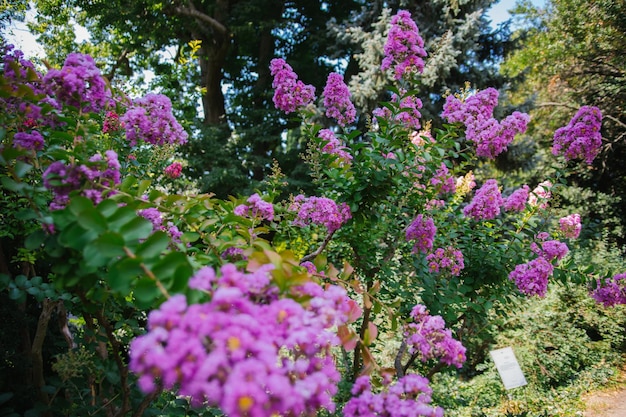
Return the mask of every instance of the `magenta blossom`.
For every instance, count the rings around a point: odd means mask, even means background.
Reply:
[[[350,99],[350,92],[346,84],[344,83],[343,76],[337,73],[331,73],[328,77],[326,85],[323,92],[324,102],[327,117],[336,119],[338,124],[343,127],[354,122],[356,118],[356,110]]]
[[[412,253],[416,253],[420,252],[425,253],[429,251],[433,246],[434,237],[436,233],[436,228],[433,219],[424,217],[422,214],[419,214],[408,227],[405,234],[407,241],[415,240],[416,241],[413,247]]]
[[[543,257],[539,257],[527,263],[518,265],[510,273],[508,278],[515,282],[519,290],[524,294],[530,296],[535,296],[544,297],[546,293],[548,284],[548,279],[553,273],[554,267],[550,262]]]
[[[391,26],[384,49],[385,56],[381,65],[381,70],[386,70],[393,67],[395,80],[399,80],[406,74],[414,72],[422,73],[424,68],[424,63],[423,59],[427,54],[424,48],[424,42],[419,33],[419,31],[409,12],[405,10],[400,10],[391,20]]]
[[[98,112],[107,106],[110,100],[110,94],[105,81],[91,56],[78,53],[71,53],[67,57],[61,70],[52,69],[44,76],[43,81],[50,95],[55,96],[57,100],[67,105],[75,107],[85,112]]]
[[[485,183],[476,193],[473,199],[463,210],[464,215],[472,218],[475,220],[487,220],[495,218],[500,212],[500,207],[503,205],[504,201],[499,190],[497,182],[495,179],[488,179]]]
[[[135,146],[138,142],[143,142],[155,145],[176,144],[183,144],[187,142],[188,135],[172,114],[172,107],[170,99],[164,95],[151,93],[142,98],[135,100],[124,115],[120,120],[126,130],[126,137],[131,146]]]
[[[529,196],[529,188],[527,185],[523,185],[522,187],[514,191],[511,195],[506,198],[504,202],[503,207],[506,211],[515,211],[520,212],[525,210],[526,206]]]
[[[581,222],[581,218],[579,214],[572,214],[565,217],[559,219],[560,230],[564,237],[574,239],[579,237],[582,227]]]
[[[626,273],[622,273],[616,275],[611,278],[607,278],[603,284],[599,279],[597,282],[597,288],[590,293],[591,297],[606,307],[611,307],[617,305],[621,305],[626,304]]]
[[[498,102],[498,91],[493,88],[486,88],[467,98],[463,101],[454,95],[449,95],[446,99],[442,116],[450,123],[462,122],[466,127],[466,135],[467,139],[476,143],[476,154],[481,157],[492,159],[501,153],[507,150],[508,146],[513,140],[516,134],[525,132],[530,119],[526,113],[515,112],[508,116],[500,122],[493,118],[493,112]]]
[[[552,153],[555,155],[563,155],[567,161],[579,158],[584,159],[587,164],[591,164],[599,152],[602,145],[601,127],[602,121],[602,113],[597,107],[589,106],[582,106],[570,121],[567,126],[557,129],[554,135],[554,139]]]
[[[301,81],[297,79],[298,77],[291,67],[282,59],[273,59],[270,64],[271,75],[274,77],[272,86],[275,90],[273,100],[276,108],[288,113],[294,112],[298,109],[312,103],[315,98],[315,88],[310,85],[306,85]]]
[[[419,375],[410,374],[398,379],[393,385],[389,379],[383,380],[383,386],[385,390],[379,393],[373,393],[369,374],[358,377],[351,391],[352,397],[344,406],[343,413],[344,417],[370,417],[374,416],[385,417],[443,417],[444,412],[443,408],[430,406],[432,390],[429,385],[428,379]]]
[[[329,233],[333,233],[337,230],[351,218],[350,208],[344,203],[338,204],[331,199],[323,197],[317,197],[313,196],[308,198],[303,195],[297,195],[290,206],[288,211],[297,212],[297,216],[293,223],[301,228],[311,224],[324,225]]]
[[[234,210],[234,214],[244,217],[264,219],[271,221],[274,219],[274,208],[272,204],[263,200],[256,192],[247,199],[247,204],[238,205]]]
[[[336,136],[332,130],[328,129],[321,129],[318,134],[318,137],[326,142],[322,148],[320,152],[331,155],[335,155],[340,164],[350,164],[352,160],[352,156],[349,152],[349,148],[343,145],[339,139]]]
[[[174,179],[178,178],[181,175],[182,171],[182,164],[178,162],[174,162],[168,166],[164,169],[164,175],[168,177]]]

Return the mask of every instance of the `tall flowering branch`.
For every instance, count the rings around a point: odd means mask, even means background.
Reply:
[[[356,110],[350,99],[350,92],[346,84],[344,83],[343,76],[337,73],[331,73],[328,77],[326,85],[323,92],[324,102],[327,117],[336,119],[338,124],[343,127],[354,122],[356,118]]]
[[[424,42],[419,33],[419,31],[409,12],[405,10],[400,10],[391,20],[391,26],[384,49],[385,56],[380,67],[384,71],[393,67],[395,80],[399,80],[406,74],[417,72],[422,73],[424,68],[424,63],[423,59],[427,54],[424,48]]]
[[[310,85],[305,85],[302,81],[298,80],[298,76],[288,64],[282,59],[273,59],[270,63],[270,73],[274,77],[272,86],[275,90],[273,98],[273,102],[277,108],[287,113],[295,112],[298,109],[312,103],[315,98],[315,88]]]
[[[476,143],[476,155],[491,159],[507,150],[508,146],[513,140],[516,134],[525,132],[530,119],[528,115],[517,111],[508,116],[500,122],[493,118],[493,111],[498,102],[498,91],[493,88],[487,88],[467,98],[463,101],[459,98],[452,95],[448,96],[444,105],[443,117],[452,123],[461,122],[466,126],[466,135],[467,139]]]

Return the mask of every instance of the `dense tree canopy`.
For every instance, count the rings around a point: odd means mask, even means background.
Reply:
[[[370,113],[376,100],[383,97],[389,82],[378,69],[386,27],[391,14],[401,7],[412,12],[427,43],[429,58],[422,93],[436,97],[448,90],[454,91],[468,80],[478,87],[501,84],[494,65],[508,44],[506,27],[492,32],[484,13],[494,0],[466,1],[412,1],[306,1],[274,2],[265,0],[173,2],[167,4],[151,1],[130,2],[122,1],[108,2],[47,0],[37,2],[39,24],[33,26],[54,62],[75,49],[96,55],[111,78],[139,72],[139,68],[150,68],[158,77],[152,83],[180,98],[174,102],[180,109],[185,108],[187,121],[196,111],[198,96],[195,86],[201,91],[202,115],[196,124],[195,138],[183,152],[189,162],[187,174],[198,179],[201,189],[227,195],[254,188],[276,158],[294,189],[308,186],[296,155],[306,150],[297,129],[285,137],[284,131],[299,125],[279,117],[272,105],[268,62],[274,57],[284,57],[308,84],[312,84],[320,91],[330,70],[343,72],[353,91],[354,99],[362,112]],[[183,77],[176,60],[185,54],[186,43],[195,40],[202,41],[195,57],[196,66],[188,68]],[[84,25],[91,34],[90,42],[77,45],[67,31],[71,20]],[[168,47],[177,51],[175,58],[166,59],[161,51]],[[425,110],[428,118],[442,109],[434,107]]]
[[[572,205],[580,207],[588,217],[589,224],[598,236],[603,234],[620,243],[625,243],[624,220],[626,216],[626,174],[623,162],[626,150],[626,58],[623,53],[626,48],[626,40],[623,35],[626,31],[626,1],[613,1],[551,0],[544,9],[532,8],[529,3],[520,5],[516,11],[531,24],[526,31],[518,33],[521,38],[521,47],[504,62],[504,74],[517,79],[518,101],[532,101],[536,108],[533,114],[540,122],[533,125],[532,135],[544,149],[551,145],[552,137],[548,132],[566,124],[581,105],[593,105],[599,107],[604,116],[602,132],[603,146],[598,159],[593,163],[593,170],[579,169],[570,177],[570,181],[579,191],[572,194]],[[550,168],[540,164],[537,174]]]

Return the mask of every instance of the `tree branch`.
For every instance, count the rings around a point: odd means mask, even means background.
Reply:
[[[179,15],[184,16],[191,17],[201,22],[207,23],[215,32],[222,36],[226,35],[228,31],[226,27],[220,22],[208,15],[197,10],[195,6],[192,1],[188,1],[188,7],[178,6],[174,7],[174,12]]]
[[[333,234],[334,236],[334,231],[328,234],[318,249],[310,254],[306,255],[302,258],[300,262],[301,264],[307,261],[309,261],[313,259],[319,255],[325,248],[328,244],[332,238]]]

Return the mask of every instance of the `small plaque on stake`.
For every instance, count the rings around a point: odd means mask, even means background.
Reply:
[[[507,390],[523,386],[527,384],[527,382],[511,347],[507,347],[489,352],[495,364],[497,370],[503,382],[505,389]]]

